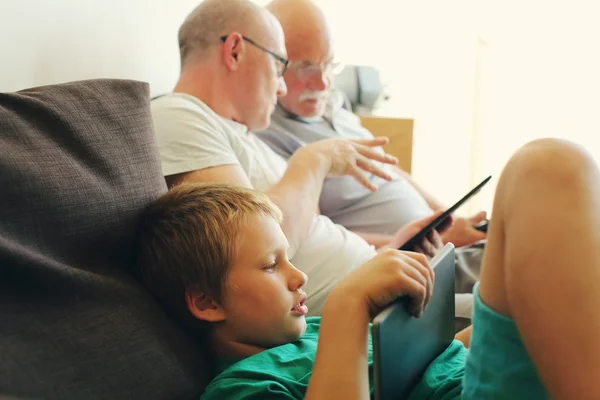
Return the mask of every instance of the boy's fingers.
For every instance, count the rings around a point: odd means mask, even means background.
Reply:
[[[404,269],[405,275],[411,276],[415,280],[422,283],[425,289],[424,301],[424,305],[428,304],[433,291],[434,279],[434,275],[433,271],[427,262],[423,255],[414,253],[412,254],[406,254],[410,257],[405,258],[406,263],[410,266]]]
[[[403,289],[401,295],[406,295],[410,297],[409,308],[409,312],[416,317],[420,317],[422,314],[426,304],[427,294],[427,289],[419,279],[414,277],[415,275],[409,273],[405,273],[402,278],[403,282],[402,285]]]

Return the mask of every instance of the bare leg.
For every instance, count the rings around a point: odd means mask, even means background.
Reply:
[[[468,327],[455,334],[455,339],[461,341],[466,348],[469,348],[471,335],[472,327],[473,326],[468,326]]]
[[[600,398],[600,172],[590,156],[578,146],[565,141],[546,139],[528,144],[517,152],[508,163],[498,184],[481,276],[479,292],[483,302],[496,311],[514,319],[522,339],[537,369],[544,386],[552,398],[569,399]]]

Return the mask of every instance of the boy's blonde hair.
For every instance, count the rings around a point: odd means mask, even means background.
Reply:
[[[184,183],[176,186],[149,206],[142,218],[138,239],[138,255],[136,274],[146,288],[177,317],[187,324],[196,327],[200,326],[187,309],[185,294],[186,290],[193,289],[204,293],[218,303],[222,301],[228,270],[236,253],[240,228],[247,218],[257,214],[268,215],[281,222],[282,216],[280,211],[265,194],[249,189],[223,184],[194,184]]]

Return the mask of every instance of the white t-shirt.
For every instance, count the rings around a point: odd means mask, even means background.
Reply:
[[[281,179],[287,167],[287,162],[260,140],[243,125],[221,117],[200,100],[192,96],[177,93],[161,97],[152,101],[152,112],[163,172],[165,176],[222,165],[239,164],[247,175],[254,188],[261,191],[267,191]],[[308,294],[307,304],[311,315],[320,314],[325,298],[337,283],[350,271],[375,255],[375,250],[359,236],[332,222],[327,216],[315,215],[309,235],[300,245],[292,260],[293,264],[306,273],[309,278],[305,289]]]

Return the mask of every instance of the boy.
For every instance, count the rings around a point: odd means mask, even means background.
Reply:
[[[287,241],[279,225],[280,213],[265,196],[247,189],[219,185],[177,187],[150,206],[142,227],[138,274],[147,288],[184,322],[205,332],[218,363],[219,374],[208,387],[203,398],[368,399],[370,354],[368,321],[395,298],[406,294],[412,298],[412,311],[419,316],[431,295],[434,276],[423,255],[386,250],[347,275],[327,298],[321,318],[306,318],[305,275],[289,263],[286,255]],[[600,369],[600,344],[596,339],[600,326],[600,315],[596,310],[600,295],[591,282],[600,282],[600,207],[599,172],[587,154],[566,142],[543,140],[524,147],[509,162],[499,182],[480,287],[475,288],[474,332],[463,339],[472,346],[465,364],[466,350],[457,340],[433,362],[409,398],[418,399],[464,398],[477,399],[600,398],[600,385],[596,384]],[[577,264],[579,275],[563,267]]]
[[[244,359],[228,370],[251,375],[252,379],[242,380],[229,373],[213,381],[205,393],[206,398],[252,397],[264,399],[272,395],[278,398],[304,398],[316,353],[317,339],[322,343],[333,341],[347,348],[359,349],[362,357],[371,357],[366,345],[369,319],[396,297],[404,294],[412,296],[414,312],[419,315],[429,299],[433,285],[433,274],[424,255],[387,250],[348,276],[330,295],[323,316],[322,336],[318,338],[320,318],[307,318],[306,294],[301,290],[307,280],[307,276],[289,262],[286,254],[288,243],[280,227],[281,213],[266,195],[255,191],[222,184],[197,185],[184,183],[174,188],[148,210],[142,235],[141,276],[146,286],[169,306],[170,310],[194,325],[201,321],[221,371]],[[356,380],[356,387],[345,382],[338,390],[369,391],[367,364],[356,374],[365,378]],[[464,348],[457,343],[448,351],[461,355],[459,378],[464,364]],[[336,334],[342,328],[362,333],[356,336]],[[322,357],[340,358],[338,354],[326,354],[327,346],[322,346]],[[282,363],[295,365],[289,369],[282,368]]]

